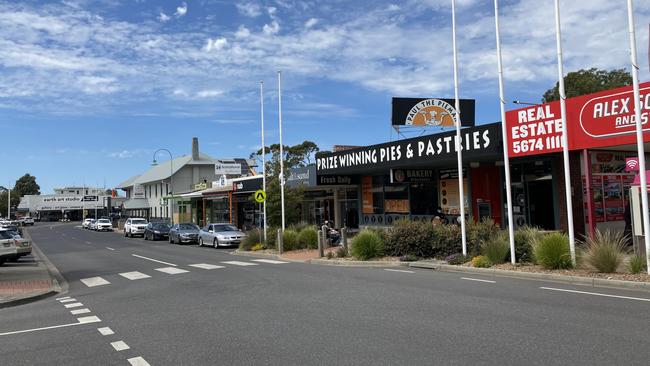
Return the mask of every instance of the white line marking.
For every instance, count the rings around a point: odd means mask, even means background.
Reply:
[[[107,247],[105,248],[111,251],[114,251],[115,249],[110,247]]]
[[[110,284],[110,282],[106,280],[101,277],[90,277],[92,278],[81,279],[81,282],[85,284],[86,286],[91,287],[100,286]]]
[[[82,309],[72,310],[70,311],[72,315],[79,315],[88,313],[92,312],[87,308]]]
[[[131,272],[119,273],[119,275],[126,278],[130,280],[136,280],[141,279],[150,278],[151,276],[145,274],[137,271],[135,271]]]
[[[67,298],[69,299],[60,300],[60,304],[61,303],[76,302],[77,300],[73,298]]]
[[[101,320],[96,316],[87,316],[89,317],[85,317],[77,318],[78,322],[82,324],[90,323],[101,322]]]
[[[140,357],[134,357],[136,358],[132,358],[128,359],[128,362],[133,366],[150,366],[150,365],[144,358]]]
[[[125,343],[126,342],[119,340],[121,341],[111,342],[111,346],[117,351],[121,351],[126,350],[131,348]]]
[[[132,256],[147,260],[163,264],[174,267],[178,266],[175,264],[170,263],[154,259],[138,255],[134,254],[132,254]]]
[[[618,298],[623,299],[650,302],[650,298],[641,298],[624,296],[607,294],[590,292],[581,291],[565,289],[555,288],[544,287],[540,287],[540,289],[542,289],[554,291],[566,292],[580,294],[584,294],[605,297]]]
[[[233,265],[240,266],[254,266],[259,265],[255,263],[236,261],[223,261],[225,262],[221,262],[221,263]]]
[[[161,268],[158,268],[154,270],[169,274],[175,274],[186,273],[190,271],[188,271],[183,269],[171,267],[165,267]]]
[[[79,307],[83,306],[83,304],[79,302],[77,302],[75,303],[63,305],[66,307],[64,308],[72,308]]]
[[[52,326],[37,328],[23,330],[1,333],[0,332],[0,336],[12,335],[16,334],[33,332],[38,331],[54,329],[68,327],[81,325],[89,323],[100,322],[102,321],[96,316],[90,316],[92,317],[78,318],[78,323],[72,323]]]
[[[85,241],[85,243],[91,245],[92,243],[88,241]]]
[[[109,335],[113,335],[115,333],[108,327],[100,327],[102,328],[98,328],[98,332],[99,331],[101,335],[105,336]]]
[[[409,273],[416,273],[413,271],[404,270],[394,269],[385,269],[383,270],[392,272]]]
[[[226,267],[222,266],[215,265],[209,264],[201,263],[199,264],[191,264],[188,266],[192,267],[209,270],[213,269],[224,268]]]
[[[66,299],[70,299],[70,296],[68,296],[64,297],[56,298],[57,301],[66,300]]]
[[[492,283],[496,283],[496,281],[480,279],[473,278],[461,277],[461,279],[466,280],[479,282]]]
[[[258,262],[272,264],[286,264],[290,262],[276,260],[266,259],[256,259],[251,261]]]

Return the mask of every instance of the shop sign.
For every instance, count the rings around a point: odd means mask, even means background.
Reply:
[[[237,163],[224,163],[220,162],[215,164],[215,175],[241,175],[242,173],[241,164]]]
[[[376,145],[332,153],[317,159],[317,170],[319,175],[324,174],[358,173],[360,168],[396,168],[421,163],[440,165],[447,164],[456,160],[456,131],[448,132],[397,141]],[[501,139],[499,123],[461,129],[461,144],[464,159],[482,158],[491,154],[498,155],[501,150]]]
[[[319,175],[317,178],[317,185],[349,185],[358,184],[359,180],[357,176],[345,175]]]
[[[262,188],[263,179],[261,176],[255,178],[237,181],[233,181],[233,191],[237,193],[240,192],[254,192]]]
[[[94,195],[86,195],[84,196],[83,197],[83,202],[94,202],[98,201],[98,196]]]
[[[135,199],[144,199],[145,197],[145,187],[142,185],[134,185],[133,190],[132,198]]]
[[[207,189],[208,187],[208,183],[206,182],[202,182],[200,183],[194,184],[194,189],[195,191]]]
[[[625,171],[628,172],[639,171],[639,162],[638,157],[627,157],[625,163]]]
[[[313,164],[309,166],[305,167],[294,168],[290,170],[287,178],[286,183],[288,187],[293,188],[302,185],[308,187],[312,187],[316,185],[316,168]]]
[[[456,115],[455,104],[455,100],[451,99],[421,98],[392,98],[392,126],[399,126],[445,127],[451,127],[455,126],[454,120]],[[461,126],[474,126],[475,122],[475,101],[472,99],[459,99]]]
[[[390,174],[390,183],[415,183],[430,182],[434,180],[434,169],[391,169]]]

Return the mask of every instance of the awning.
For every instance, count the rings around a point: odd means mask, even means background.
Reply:
[[[129,199],[131,200],[126,200],[123,205],[124,209],[149,209],[150,205],[148,204],[148,200],[144,199]]]

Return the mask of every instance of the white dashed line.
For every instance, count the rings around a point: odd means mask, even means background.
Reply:
[[[178,268],[170,267],[165,267],[161,268],[158,268],[154,270],[169,274],[176,274],[185,273],[189,272],[189,271]]]
[[[404,270],[394,269],[385,269],[383,270],[392,272],[409,273],[416,273],[413,271]]]
[[[471,281],[481,282],[488,283],[496,283],[496,281],[480,279],[471,278],[461,277],[461,279]]]
[[[82,309],[72,310],[70,311],[72,315],[79,315],[88,313],[92,312],[87,308]]]
[[[113,335],[115,333],[108,327],[101,327],[103,328],[98,328],[98,332],[99,331],[101,335],[105,336],[109,335]]]
[[[69,296],[64,297],[56,298],[57,302],[58,301],[69,299],[72,297]]]
[[[137,271],[135,271],[131,272],[119,273],[119,275],[126,278],[130,280],[136,280],[141,279],[150,278],[151,276],[145,274]]]
[[[81,279],[81,282],[85,284],[86,286],[91,287],[100,286],[110,284],[110,282],[106,280],[101,277],[90,277],[92,278]]]
[[[623,296],[600,293],[589,292],[573,290],[556,288],[540,287],[540,289],[555,291],[566,292],[571,293],[591,295],[596,296],[616,298],[622,299],[633,300],[639,301],[650,302],[650,298],[643,298]]]
[[[256,259],[251,261],[258,262],[272,264],[286,264],[290,262],[276,260],[266,259]]]
[[[63,305],[66,307],[64,308],[72,308],[79,307],[83,306],[83,304],[79,302],[75,303]]]
[[[123,341],[117,341],[115,342],[111,342],[111,346],[117,351],[121,351],[126,350],[131,348]]]
[[[60,300],[60,303],[66,303],[78,301],[76,299],[72,298],[67,298],[69,299]]]
[[[77,319],[80,324],[92,323],[101,322],[101,320],[96,316],[87,316],[89,317],[85,317],[77,318]]]
[[[150,366],[150,365],[144,358],[140,357],[134,357],[136,358],[132,358],[128,359],[128,362],[133,366]]]
[[[105,248],[111,251],[114,251],[115,249],[110,247],[107,247]]]
[[[178,266],[175,264],[170,263],[158,260],[151,258],[138,255],[134,254],[132,254],[132,256],[147,260],[163,264],[174,267]]]
[[[209,264],[201,263],[199,264],[191,264],[188,266],[192,267],[209,270],[213,269],[224,268],[226,267],[222,266],[215,265]]]
[[[240,266],[254,266],[259,265],[255,263],[236,261],[224,261],[226,262],[221,262],[221,263],[233,265]]]

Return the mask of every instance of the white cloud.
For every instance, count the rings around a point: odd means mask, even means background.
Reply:
[[[176,11],[174,15],[178,17],[182,17],[182,16],[186,15],[188,9],[187,8],[187,3],[183,2],[181,5],[176,8]]]
[[[151,153],[150,152],[150,151],[146,149],[136,148],[138,149],[125,149],[120,151],[110,152],[107,157],[114,158],[125,159],[143,155]]]
[[[305,28],[311,28],[316,25],[319,21],[318,19],[314,18],[309,18],[305,23]]]
[[[251,35],[250,30],[243,25],[240,25],[238,29],[234,34],[236,38],[245,38]]]
[[[220,37],[222,38],[213,39],[209,38],[206,44],[203,49],[208,52],[215,50],[215,51],[220,50],[224,48],[228,45],[228,41],[226,38]]]
[[[266,9],[269,16],[273,19],[275,19],[276,14],[277,10],[277,8],[272,6]]]
[[[158,20],[162,22],[166,22],[170,20],[171,18],[163,12],[160,12],[159,17],[158,15]]]
[[[244,15],[248,17],[257,17],[261,15],[262,14],[262,10],[260,6],[261,5],[251,2],[245,2],[243,3],[237,3],[236,6],[239,12]]]
[[[223,91],[219,90],[210,89],[206,90],[202,90],[197,92],[196,95],[198,98],[213,98],[219,96],[223,94]]]
[[[280,26],[278,22],[274,20],[269,24],[264,24],[263,29],[264,34],[269,35],[273,35],[278,33],[280,28]]]

